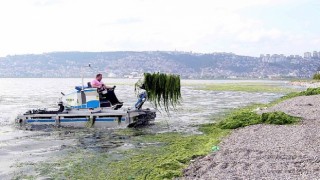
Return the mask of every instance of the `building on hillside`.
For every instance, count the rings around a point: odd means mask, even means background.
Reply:
[[[304,54],[304,58],[309,59],[311,58],[311,52],[305,52]]]
[[[319,58],[319,55],[317,51],[314,51],[313,54],[313,56],[311,57],[315,58]]]

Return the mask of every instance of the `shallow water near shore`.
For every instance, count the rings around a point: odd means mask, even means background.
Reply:
[[[157,146],[157,144],[150,144],[142,142],[137,143],[131,142],[130,135],[124,135],[120,133],[118,129],[89,129],[63,128],[47,127],[43,129],[34,131],[19,129],[14,126],[14,118],[18,113],[22,113],[29,109],[48,107],[55,107],[61,92],[65,93],[72,91],[75,85],[80,85],[81,79],[0,79],[1,88],[0,95],[0,179],[9,179],[13,177],[19,177],[26,174],[31,175],[37,174],[33,169],[33,165],[39,162],[50,162],[53,158],[58,157],[79,149],[84,149],[94,154],[98,154],[104,152],[110,152],[110,160],[122,158],[115,153],[124,149],[141,148],[145,146]],[[200,133],[195,125],[212,122],[213,117],[232,109],[254,103],[267,103],[282,96],[282,93],[262,92],[218,91],[201,90],[200,86],[221,83],[240,83],[244,81],[205,81],[183,80],[182,93],[183,101],[176,111],[172,112],[169,117],[164,113],[157,113],[157,118],[154,125],[142,129],[139,133],[149,133],[183,132],[190,134],[195,134]],[[136,96],[134,92],[134,83],[138,80],[134,79],[106,79],[104,83],[112,85],[115,84],[117,87],[115,92],[120,100],[124,101],[124,108],[133,106],[136,100]],[[275,86],[288,87],[287,82],[281,81],[258,81],[258,83],[267,83]],[[147,103],[143,106],[152,108],[151,104]],[[257,81],[248,81],[251,83],[257,83]],[[140,134],[134,134],[135,137]]]

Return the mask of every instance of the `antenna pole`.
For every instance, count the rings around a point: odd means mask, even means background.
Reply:
[[[88,66],[81,66],[81,71],[80,69],[81,73],[82,85],[82,90],[84,90],[84,67],[90,67],[88,68],[93,69],[90,63],[89,62]]]
[[[81,71],[82,85],[82,90],[84,90],[84,77],[83,72],[84,74],[83,69],[83,67],[81,67]]]

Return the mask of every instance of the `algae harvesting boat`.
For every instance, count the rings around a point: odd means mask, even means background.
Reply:
[[[119,102],[114,92],[116,87],[111,88],[101,92],[98,88],[92,88],[90,81],[85,87],[82,79],[82,86],[76,86],[74,91],[68,94],[61,93],[62,97],[59,98],[58,107],[54,109],[43,108],[41,109],[33,109],[17,116],[15,122],[21,126],[36,125],[50,125],[61,126],[82,127],[111,128],[121,126],[133,127],[146,125],[155,120],[156,116],[156,110],[147,108],[143,109],[142,107],[148,98],[146,89],[139,93],[137,102],[131,108],[122,108],[123,103]]]
[[[121,126],[127,126],[132,127],[140,125],[145,125],[155,120],[156,112],[154,109],[143,109],[142,107],[147,98],[146,91],[139,94],[137,102],[133,108],[122,108],[122,104],[112,104],[108,98],[109,94],[114,94],[114,88],[108,90],[107,97],[98,92],[97,88],[85,87],[75,87],[76,91],[66,95],[63,94],[58,103],[58,108],[54,109],[48,109],[46,108],[29,110],[22,114],[18,115],[15,121],[21,126],[30,125],[54,125],[61,126],[84,127],[90,127],[107,128]]]
[[[142,108],[143,104],[148,100],[154,104],[155,108],[159,107],[163,107],[168,114],[170,106],[174,108],[180,103],[181,93],[180,76],[160,73],[144,73],[144,79],[138,81],[135,85],[136,93],[138,90],[138,99],[134,106],[130,108],[122,108],[123,103],[118,100],[114,92],[116,87],[111,88],[101,91],[101,89],[92,87],[89,81],[85,87],[82,74],[82,86],[76,86],[74,91],[68,94],[61,93],[62,95],[58,102],[58,108],[50,110],[46,108],[29,110],[26,112],[17,116],[15,122],[21,126],[32,125],[52,125],[61,126],[84,127],[110,128],[120,126],[134,127],[147,125],[156,118],[156,109]]]

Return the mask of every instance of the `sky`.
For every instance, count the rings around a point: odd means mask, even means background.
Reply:
[[[223,52],[231,52],[241,55],[258,56],[262,54],[297,54],[301,55],[305,52],[315,50],[320,51],[320,0],[314,0],[112,0],[0,0],[0,56],[23,54],[35,54],[56,51],[156,51],[189,51],[202,53]]]

